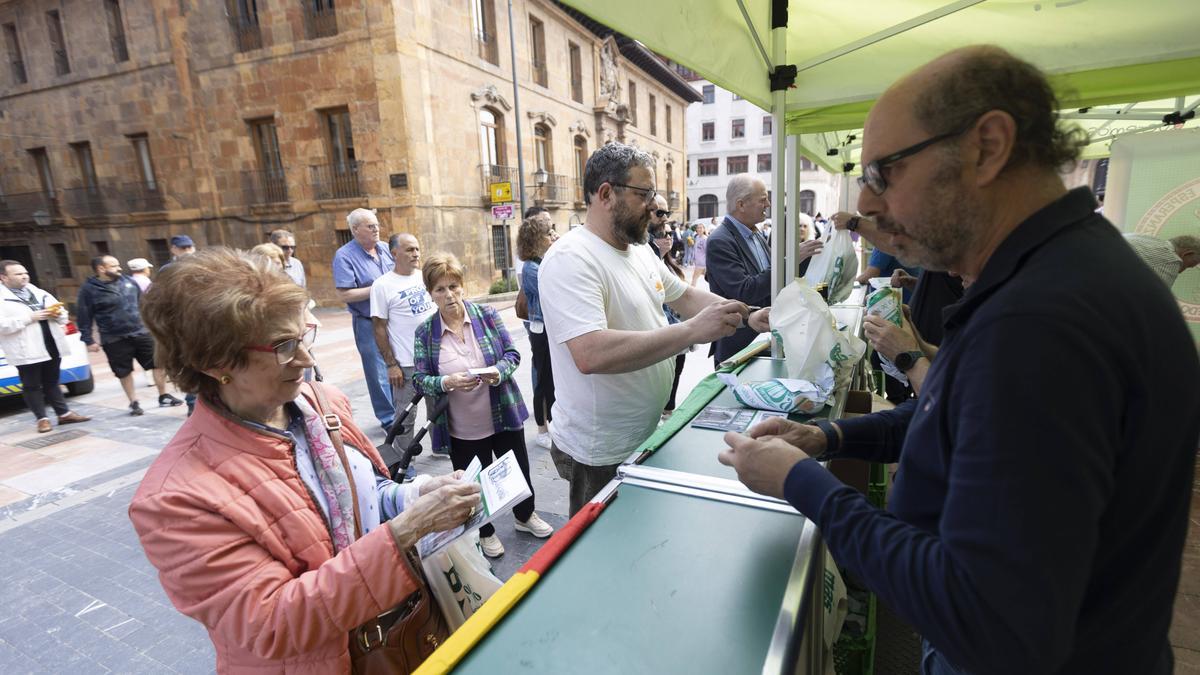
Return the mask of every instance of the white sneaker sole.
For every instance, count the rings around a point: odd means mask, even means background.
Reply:
[[[546,538],[552,535],[554,531],[552,528],[542,534],[537,533],[531,528],[520,523],[520,521],[516,521],[514,527],[518,531],[527,533],[537,538]]]

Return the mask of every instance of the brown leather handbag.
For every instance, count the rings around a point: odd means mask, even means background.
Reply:
[[[409,549],[403,558],[412,578],[418,581],[421,586],[397,606],[351,631],[349,645],[353,674],[358,675],[387,675],[412,672],[425,661],[450,634],[449,626],[441,610],[432,600],[428,582],[424,575],[415,550]],[[315,399],[314,403],[348,476],[352,476],[340,431],[341,425],[340,418],[332,412],[320,384],[311,386]],[[351,496],[354,507],[355,537],[361,536],[359,507],[354,481],[350,480]]]
[[[514,310],[517,318],[524,320],[529,320],[528,305],[528,301],[525,293],[523,289],[520,289],[516,298],[515,306]]]

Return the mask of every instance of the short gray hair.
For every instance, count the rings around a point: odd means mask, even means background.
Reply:
[[[587,161],[583,185],[585,204],[590,205],[592,195],[597,192],[602,184],[626,183],[631,169],[637,166],[642,166],[653,172],[655,165],[654,159],[647,153],[632,146],[616,142],[612,142],[598,148]]]
[[[276,229],[269,234],[269,242],[278,246],[283,239],[288,238],[295,238],[293,233],[285,229]]]
[[[1200,253],[1200,237],[1193,235],[1180,235],[1169,239],[1177,253],[1181,251],[1191,251]]]
[[[419,241],[415,235],[403,232],[395,233],[390,236],[388,244],[389,250],[393,251],[398,248],[400,240],[405,237],[410,237],[419,244]]]
[[[376,209],[358,208],[349,213],[346,219],[349,226],[352,229],[366,220],[368,216],[376,217]]]
[[[735,208],[738,201],[749,197],[753,193],[758,183],[763,182],[756,177],[748,174],[739,174],[731,178],[726,190],[726,210],[730,212]]]

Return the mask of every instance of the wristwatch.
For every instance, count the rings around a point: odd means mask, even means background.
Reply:
[[[852,216],[847,222],[846,229],[851,232],[856,231],[860,223],[860,216]]]
[[[894,364],[899,371],[906,374],[917,362],[920,358],[925,358],[925,354],[921,351],[916,350],[899,353],[894,360]]]

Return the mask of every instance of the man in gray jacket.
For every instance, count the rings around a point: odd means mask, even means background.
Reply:
[[[0,345],[8,362],[17,368],[24,399],[37,420],[37,432],[42,433],[51,431],[52,426],[46,415],[47,403],[53,408],[61,425],[88,421],[90,418],[69,410],[59,382],[61,356],[71,351],[62,328],[67,321],[66,308],[50,294],[29,283],[29,273],[19,261],[3,260],[0,265]]]

